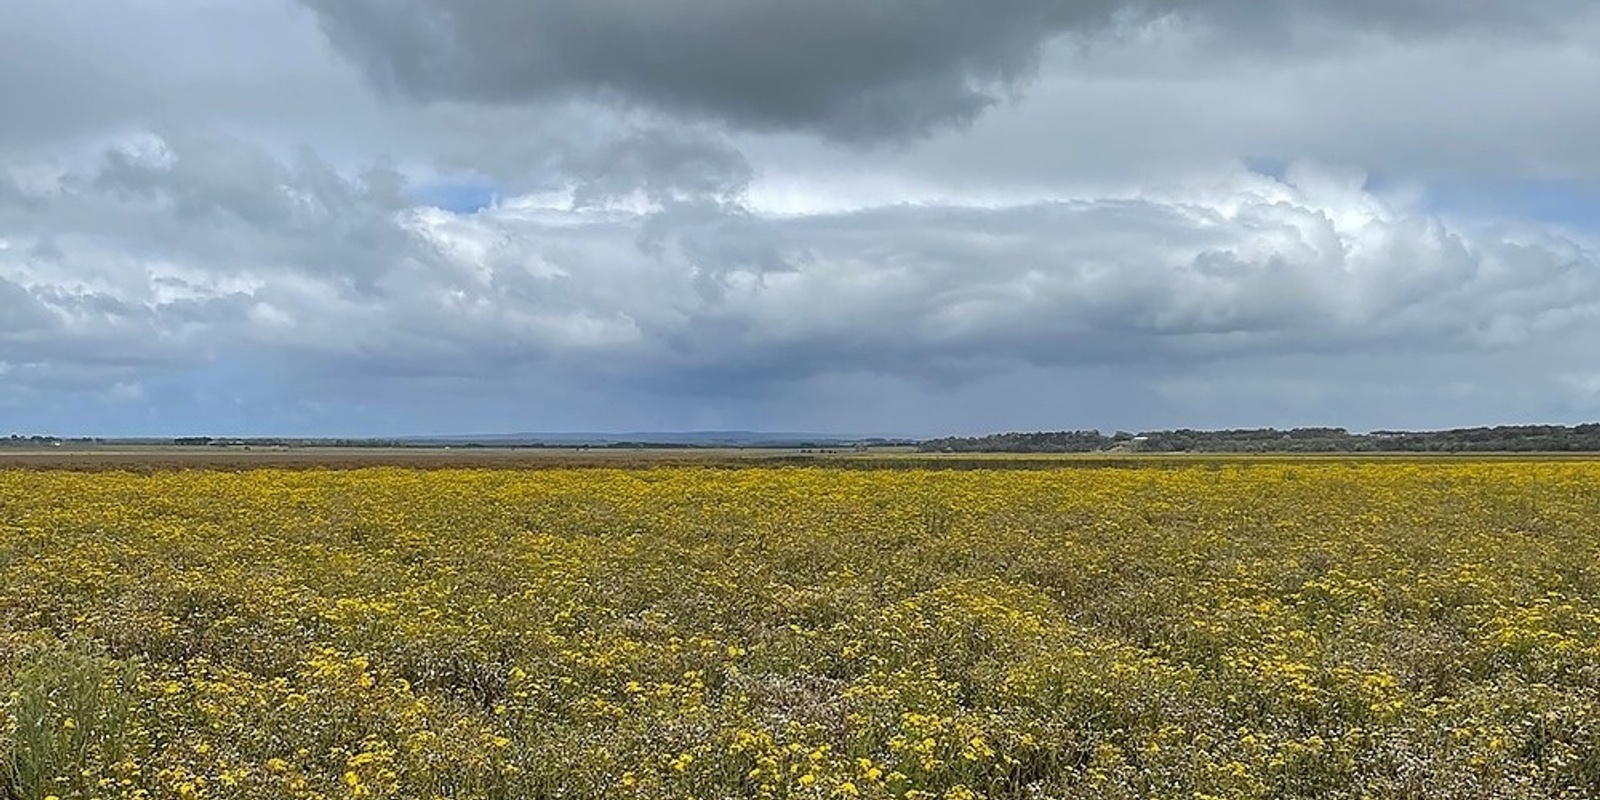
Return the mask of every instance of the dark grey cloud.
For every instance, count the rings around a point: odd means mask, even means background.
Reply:
[[[611,0],[573,4],[564,0],[433,2],[429,0],[305,0],[318,13],[333,43],[353,56],[379,85],[424,99],[518,103],[584,94],[726,121],[745,128],[819,130],[841,138],[862,139],[920,131],[934,124],[971,119],[1030,75],[1039,44],[1055,32],[1107,25],[1122,5],[1114,0],[951,0],[932,4],[902,0],[778,0],[755,3],[738,0],[685,0],[645,3]]]
[[[316,12],[334,45],[350,55],[378,85],[418,99],[517,104],[583,95],[722,121],[746,129],[818,131],[838,139],[866,140],[920,133],[945,124],[967,121],[1025,86],[1035,71],[1041,46],[1063,35],[1089,45],[1100,37],[1120,38],[1155,20],[1203,29],[1227,41],[1229,48],[1275,52],[1356,36],[1433,37],[1451,34],[1549,36],[1591,5],[1583,0],[1561,0],[1532,4],[1516,0],[1403,0],[1348,2],[1319,0],[1266,4],[1241,0],[949,0],[933,4],[908,0],[768,0],[671,0],[664,2],[533,0],[301,0]]]

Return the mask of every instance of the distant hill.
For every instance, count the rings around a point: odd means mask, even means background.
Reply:
[[[898,443],[913,444],[913,440],[876,436],[863,436],[810,432],[768,432],[733,430],[675,432],[647,431],[611,433],[597,432],[533,432],[455,436],[433,436],[401,437],[398,441],[410,444],[476,444],[498,446],[524,445],[529,446],[614,446],[634,444],[646,446],[725,447],[841,446],[859,443],[880,444]]]

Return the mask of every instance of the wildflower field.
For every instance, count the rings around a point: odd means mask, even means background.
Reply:
[[[0,798],[659,798],[1600,797],[1600,463],[1552,461],[1352,461],[1211,461],[1130,468],[935,471],[808,468],[201,470],[124,473],[0,470]]]

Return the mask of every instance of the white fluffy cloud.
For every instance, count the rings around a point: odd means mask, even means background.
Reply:
[[[648,188],[579,203],[581,184],[559,193],[511,198],[471,215],[410,207],[401,176],[381,166],[345,175],[309,157],[287,165],[237,140],[145,140],[112,148],[91,165],[17,191],[0,210],[0,302],[8,311],[0,336],[0,359],[12,364],[59,360],[106,367],[118,378],[221,357],[236,345],[298,353],[302,366],[463,376],[489,383],[534,363],[649,382],[690,375],[714,389],[729,381],[799,382],[826,373],[865,372],[934,380],[1006,369],[1229,359],[1310,351],[1378,349],[1426,354],[1530,346],[1591,329],[1600,306],[1600,253],[1547,232],[1463,228],[1367,191],[1361,174],[1298,166],[1280,180],[1239,169],[1114,196],[1075,196],[979,206],[956,199],[860,209],[781,213],[701,195],[661,197]]]

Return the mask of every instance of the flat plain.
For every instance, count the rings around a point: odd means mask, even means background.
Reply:
[[[1590,797],[1600,777],[1600,462],[1568,458],[958,458],[873,454],[448,451],[361,453],[181,453],[6,453],[0,484],[0,797],[417,797],[504,798],[567,797]]]

